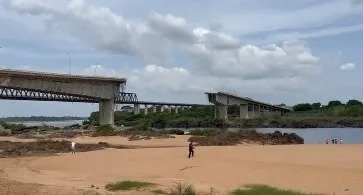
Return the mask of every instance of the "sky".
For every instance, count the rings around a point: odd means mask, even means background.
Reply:
[[[339,100],[345,102],[350,99],[363,100],[363,58],[362,54],[363,36],[363,0],[305,0],[297,1],[275,0],[231,0],[227,1],[213,0],[206,1],[200,0],[169,1],[161,0],[104,0],[0,0],[0,68],[100,76],[111,76],[127,78],[126,92],[136,92],[140,101],[159,101],[208,104],[205,93],[223,91],[274,104],[284,103],[288,105],[309,102],[319,102],[326,104],[331,100]],[[19,101],[0,100],[0,116],[88,116],[90,112],[99,110],[97,104]]]

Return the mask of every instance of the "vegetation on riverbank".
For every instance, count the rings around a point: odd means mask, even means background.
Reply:
[[[314,195],[312,194],[302,193],[302,192],[290,190],[284,190],[276,188],[271,187],[266,185],[247,185],[243,187],[247,187],[244,189],[238,189],[233,191],[232,194],[233,195]]]
[[[113,183],[107,184],[105,188],[110,191],[120,191],[139,190],[148,188],[156,186],[156,184],[148,182],[132,181],[128,181],[129,180],[125,181],[121,181]]]
[[[214,119],[214,106],[198,107],[193,107],[178,113],[173,112],[153,113],[150,109],[147,115],[141,114],[135,115],[131,112],[115,112],[115,121],[116,125],[133,126],[138,125],[142,125],[161,129],[166,128],[197,128],[201,127],[206,128],[219,127],[254,128],[325,128],[346,127],[363,128],[363,105],[356,100],[351,100],[344,104],[338,101],[332,101],[327,105],[323,106],[319,103],[309,104],[299,104],[294,106],[294,112],[287,113],[282,116],[273,116],[250,119],[239,119],[239,106],[230,106],[228,112],[229,122]],[[91,124],[98,125],[98,112],[93,112],[88,119]]]
[[[158,128],[160,129],[168,127],[180,128],[199,127],[213,127],[218,126],[218,121],[214,120],[214,106],[207,106],[203,107],[193,107],[189,109],[184,110],[176,114],[173,109],[171,113],[166,111],[162,112],[152,113],[152,110],[149,110],[149,115],[140,114],[135,116],[133,112],[125,112],[119,111],[115,112],[115,124],[119,126],[121,125],[128,126],[145,125],[143,126]],[[93,112],[88,119],[89,122],[94,125],[99,125],[99,112]],[[144,113],[142,109],[140,113]]]
[[[10,129],[15,131],[25,128],[25,125],[21,124],[8,123],[3,121],[0,121],[0,125],[5,129]]]
[[[141,181],[131,181],[127,180],[108,184],[104,187],[109,191],[117,192],[118,191],[134,191],[132,190],[141,191],[150,191],[154,194],[178,195],[194,195],[199,194],[193,185],[183,184],[179,182],[170,187],[170,189],[168,190],[157,189],[158,185],[154,183],[147,182]],[[234,190],[229,194],[234,195],[317,195],[319,194],[308,193],[304,193],[299,191],[279,189],[278,188],[272,187],[265,185],[254,184],[252,185],[245,185],[243,189],[237,188],[239,189]],[[212,188],[210,188],[210,191],[202,194],[210,195],[219,194]]]
[[[65,153],[70,152],[70,148],[71,142],[63,140],[64,141],[43,140],[41,139],[36,141],[30,142],[20,142],[0,141],[0,158],[11,157],[29,156],[38,155],[47,155],[59,153]],[[78,143],[77,146],[76,152],[84,152],[104,149],[105,148],[128,149],[128,147],[122,146],[116,146],[110,145],[104,142],[101,142],[97,144],[88,144]]]
[[[294,133],[281,133],[280,131],[276,131],[272,133],[260,133],[254,130],[240,130],[236,132],[212,129],[205,130],[196,130],[190,131],[190,134],[193,135],[188,141],[192,141],[197,143],[203,146],[214,146],[235,145],[245,143],[251,143],[275,145],[290,144],[304,144],[304,139],[296,134]]]

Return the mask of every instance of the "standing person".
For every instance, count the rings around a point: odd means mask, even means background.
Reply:
[[[189,145],[189,154],[188,158],[195,156],[194,155],[194,149],[195,149],[193,145],[193,141],[191,141]]]
[[[73,141],[72,140],[71,145],[72,154],[75,154],[76,144],[76,143],[77,142]]]
[[[334,144],[334,139],[330,140],[332,141],[332,144]]]
[[[326,144],[329,144],[329,139],[327,138],[326,140]]]
[[[333,140],[335,141],[335,144],[337,144],[337,139]]]
[[[343,141],[341,140],[343,139],[340,139],[340,143],[341,145]]]

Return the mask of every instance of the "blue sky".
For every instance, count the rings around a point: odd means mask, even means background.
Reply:
[[[291,105],[301,102],[319,102],[326,103],[331,100],[363,99],[362,57],[361,53],[363,41],[363,2],[359,0],[305,0],[301,1],[267,0],[248,1],[244,0],[216,1],[188,0],[184,1],[142,0],[105,1],[97,0],[48,1],[36,0],[0,0],[0,67],[6,68],[68,73],[69,69],[67,51],[71,53],[73,74],[93,75],[96,69],[96,75],[127,77],[127,91],[137,93],[141,100],[198,103],[206,103],[205,91],[228,91],[273,103],[285,103]],[[98,109],[97,105],[73,103],[13,101],[0,101],[0,116],[20,116],[43,115],[59,116],[66,115],[88,116],[90,112]]]

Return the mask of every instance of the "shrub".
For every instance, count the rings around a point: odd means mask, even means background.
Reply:
[[[168,131],[166,131],[167,134],[178,135],[183,135],[186,133],[182,130],[178,129],[172,129]]]
[[[115,183],[107,184],[105,188],[110,191],[130,190],[138,190],[146,188],[156,186],[154,185],[156,184],[147,182],[133,181],[120,181]]]
[[[170,189],[170,195],[195,195],[197,194],[193,186],[189,185],[184,185],[180,183],[178,183]]]
[[[111,125],[105,125],[97,127],[96,132],[92,135],[95,136],[114,136],[118,134],[115,130]]]
[[[149,130],[148,126],[145,124],[140,124],[136,125],[131,129],[141,131],[145,131]]]
[[[288,190],[283,190],[271,187],[264,185],[245,185],[246,189],[238,189],[233,191],[232,194],[233,195],[308,195],[308,194],[296,191]],[[314,194],[309,194],[312,195]]]

